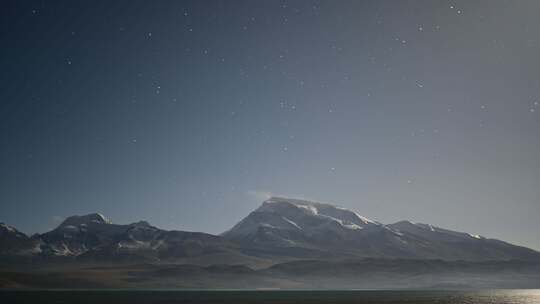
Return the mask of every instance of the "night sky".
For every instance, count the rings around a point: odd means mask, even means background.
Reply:
[[[540,31],[540,1],[488,1],[83,1],[3,1],[1,5],[0,176],[0,219],[28,233],[43,232],[52,228],[68,215],[101,212],[119,224],[143,219],[160,228],[221,233],[257,207],[269,195],[289,196],[336,203],[385,224],[405,219],[496,238],[540,249]]]

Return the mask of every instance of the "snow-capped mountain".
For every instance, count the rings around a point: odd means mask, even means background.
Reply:
[[[463,260],[469,261],[506,260],[540,260],[540,253],[530,249],[476,235],[448,230],[431,225],[403,221],[387,225],[366,218],[356,212],[329,204],[286,198],[275,197],[268,200],[229,230],[218,236],[199,232],[171,231],[162,230],[143,221],[125,225],[115,224],[99,213],[69,217],[55,229],[46,233],[29,237],[8,225],[0,224],[0,256],[33,258],[42,261],[52,260],[105,262],[120,261],[169,262],[194,263],[206,265],[215,264],[240,264],[259,267],[289,260],[308,259],[377,258]]]
[[[205,233],[177,231],[168,231],[157,228],[144,221],[123,225],[114,224],[100,213],[81,216],[73,216],[68,218],[55,229],[39,236],[41,243],[41,257],[67,258],[88,261],[159,261],[163,260],[174,261],[207,254],[226,253],[234,250],[234,245],[219,237]]]
[[[257,209],[228,231],[222,234],[223,237],[247,247],[254,247],[264,255],[268,252],[282,255],[318,257],[333,257],[338,256],[361,257],[377,257],[411,256],[406,249],[407,245],[400,233],[389,228],[382,224],[364,217],[353,211],[323,203],[277,197],[273,197],[265,202]]]
[[[103,215],[99,213],[92,213],[94,214],[90,214],[81,216],[73,216],[69,217],[62,222],[59,227],[75,226],[76,227],[82,225],[87,225],[92,223],[103,224],[112,224],[112,221],[107,218]]]
[[[275,197],[266,201],[259,207],[222,236],[245,246],[257,248],[259,254],[264,255],[270,252],[294,256],[301,254],[309,254],[313,256],[374,257],[457,260],[498,260],[521,259],[540,259],[540,253],[526,248],[513,245],[497,240],[489,239],[476,235],[448,230],[425,224],[417,224],[406,221],[385,225],[368,219],[353,211],[327,204],[302,200]]]
[[[476,235],[448,230],[431,225],[403,221],[387,225],[368,219],[353,211],[327,204],[302,200],[275,197],[268,200],[228,231],[219,236],[199,232],[169,231],[157,228],[144,221],[123,225],[115,224],[99,213],[68,218],[52,231],[30,237],[5,224],[0,225],[0,288],[26,287],[31,288],[182,288],[258,288],[271,286],[285,288],[429,288],[442,286],[463,287],[465,282],[476,288],[538,288],[540,281],[540,252]]]
[[[420,257],[435,257],[447,260],[467,260],[471,261],[494,260],[539,260],[540,253],[525,247],[518,246],[495,239],[490,239],[479,235],[454,231],[434,226],[429,224],[415,223],[408,221],[401,221],[393,224],[387,225],[387,227],[409,238],[417,244],[420,250]]]
[[[285,198],[273,197],[262,204],[259,208],[252,212],[230,230],[222,234],[223,238],[249,246],[272,249],[283,248],[301,248],[315,252],[327,252],[326,247],[350,247],[349,242],[354,242],[361,231],[368,234],[374,231],[384,230],[382,224],[368,219],[352,211],[328,204]]]
[[[10,255],[29,256],[40,253],[40,244],[39,240],[29,237],[15,228],[4,223],[0,223],[0,255]]]
[[[346,234],[350,231],[359,230],[373,226],[380,226],[380,224],[361,216],[354,212],[327,204],[305,201],[301,200],[273,197],[265,202],[257,209],[230,230],[224,233],[223,236],[233,239],[253,236],[254,232],[259,232],[271,239],[273,231],[289,231],[293,234],[298,231],[299,234],[312,236],[330,231],[340,234]],[[284,238],[280,238],[283,244],[293,244],[293,240]],[[261,238],[253,241],[263,241]]]

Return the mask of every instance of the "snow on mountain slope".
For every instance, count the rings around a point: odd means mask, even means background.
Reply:
[[[153,262],[164,261],[173,262],[179,260],[186,261],[197,258],[197,263],[204,264],[206,260],[205,256],[219,256],[224,260],[238,261],[243,255],[237,250],[237,246],[218,236],[199,232],[171,231],[164,230],[151,226],[148,222],[142,221],[125,225],[114,224],[101,214],[96,213],[87,215],[69,217],[55,229],[49,232],[39,235],[41,242],[41,257],[94,262]]]
[[[76,227],[81,226],[79,225],[84,224],[86,225],[94,223],[99,224],[112,224],[112,222],[103,215],[100,213],[94,213],[90,214],[81,216],[73,216],[69,217],[62,222],[59,227],[73,226]]]
[[[303,231],[301,233],[314,234],[317,230],[324,229],[331,229],[337,232],[351,230],[360,230],[372,226],[382,226],[380,224],[361,216],[356,213],[346,209],[322,203],[293,199],[273,197],[266,201],[257,209],[230,230],[223,234],[225,237],[234,238],[251,234],[261,228]]]
[[[298,255],[299,250],[312,250],[333,256],[376,257],[457,260],[479,260],[540,259],[540,254],[530,249],[509,244],[498,240],[488,239],[477,235],[447,230],[427,224],[418,224],[407,221],[386,225],[370,220],[353,211],[327,204],[287,198],[273,197],[266,201],[259,207],[222,236],[234,242],[259,249],[264,255],[268,252],[278,252],[285,255]]]
[[[498,240],[486,238],[479,235],[445,229],[428,224],[416,223],[409,221],[401,221],[393,224],[387,225],[387,227],[404,234],[416,242],[423,245],[424,251],[443,259],[450,260],[511,260],[515,259],[520,260],[536,260],[540,259],[540,253],[525,247],[518,246]]]
[[[387,225],[389,227],[395,230],[403,233],[407,233],[433,240],[460,241],[471,241],[485,239],[484,237],[467,233],[459,232],[454,231],[437,227],[429,224],[417,223],[409,221],[401,221],[396,223]]]
[[[292,255],[297,256],[303,254],[318,256],[331,255],[338,253],[353,256],[394,256],[396,251],[405,251],[401,247],[407,244],[401,240],[400,234],[377,222],[364,217],[355,212],[328,204],[316,202],[278,197],[272,197],[227,232],[221,235],[227,239],[247,247],[253,247],[263,251],[279,252],[285,255]],[[394,244],[389,251],[385,248],[388,244]]]
[[[0,255],[13,255],[30,256],[34,254],[40,253],[39,240],[28,237],[27,235],[19,231],[15,228],[9,225],[0,222]]]
[[[353,211],[323,203],[277,197],[268,200],[229,230],[219,236],[204,233],[162,230],[143,221],[125,225],[115,224],[99,213],[69,217],[55,229],[46,233],[29,237],[8,225],[0,224],[0,255],[36,257],[41,260],[58,259],[114,262],[121,261],[176,261],[184,263],[191,261],[202,264],[216,263],[215,257],[222,261],[264,264],[293,259],[330,258],[385,258],[483,261],[492,260],[540,260],[540,253],[530,249],[472,234],[444,229],[431,225],[403,221],[387,225],[366,218]]]

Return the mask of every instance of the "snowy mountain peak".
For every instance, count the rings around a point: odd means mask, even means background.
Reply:
[[[310,215],[316,215],[336,220],[339,222],[348,222],[360,226],[375,224],[375,225],[379,225],[378,223],[360,215],[353,211],[340,207],[331,204],[311,201],[279,197],[273,197],[262,203],[264,204],[255,211],[262,212],[282,212],[288,208],[294,207],[303,212]]]
[[[18,233],[18,230],[17,230],[13,227],[4,223],[0,223],[0,232],[5,233]]]
[[[93,213],[91,214],[79,216],[77,215],[69,217],[63,222],[62,223],[59,227],[69,227],[67,226],[77,227],[83,224],[85,225],[92,224],[113,224],[110,220],[100,213]]]
[[[297,237],[302,238],[300,235],[310,238],[321,236],[329,232],[339,235],[353,233],[368,227],[383,226],[350,210],[329,204],[304,200],[279,197],[272,197],[264,202],[260,207],[251,213],[231,229],[223,234],[224,236],[232,239],[245,237],[278,239],[281,243],[291,244],[293,238]],[[279,234],[290,234],[291,232],[297,236],[284,236]]]

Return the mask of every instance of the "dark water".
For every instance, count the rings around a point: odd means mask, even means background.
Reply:
[[[499,290],[477,291],[119,291],[0,291],[0,303],[38,303],[42,304],[51,303],[135,303],[248,303],[307,303],[311,304],[324,303],[332,304],[355,303],[359,304],[366,303],[377,303],[394,304],[400,303],[418,304],[427,303],[452,304],[540,304],[540,290]]]

